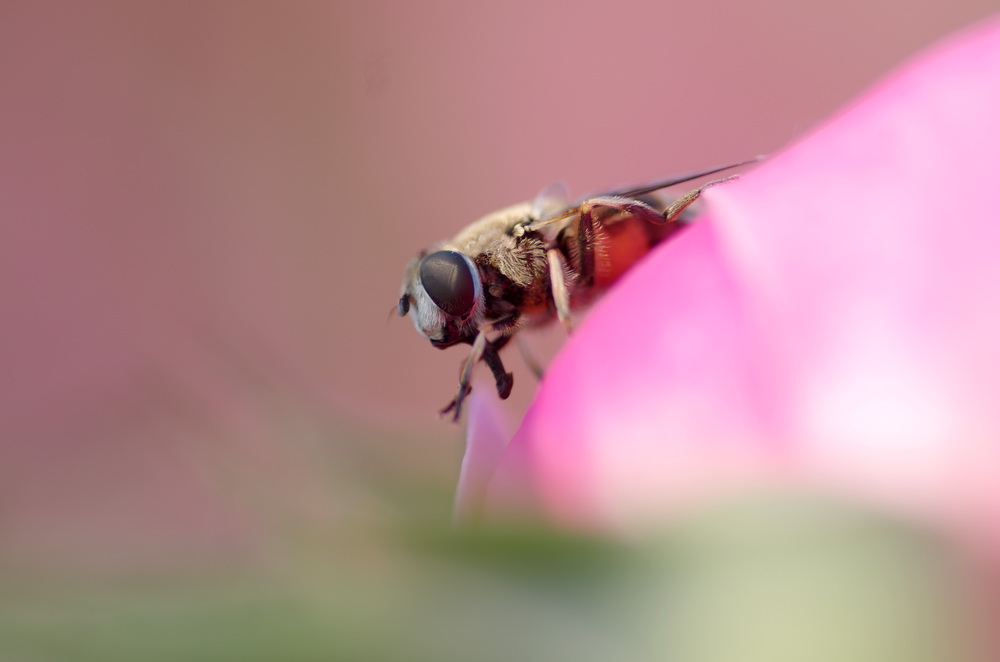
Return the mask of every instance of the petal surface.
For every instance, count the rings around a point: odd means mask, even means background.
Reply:
[[[691,500],[780,478],[905,510],[960,518],[972,512],[1000,514],[991,476],[1000,428],[1000,226],[995,220],[1000,204],[1000,22],[992,22],[955,38],[898,71],[823,126],[737,182],[711,190],[707,214],[680,237],[654,251],[603,300],[549,368],[536,399],[495,473],[489,503],[498,509],[519,488],[548,517],[571,527],[627,530],[670,514]]]

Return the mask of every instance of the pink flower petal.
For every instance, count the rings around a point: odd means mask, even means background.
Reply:
[[[552,364],[535,401],[494,475],[488,506],[498,509],[519,487],[546,516],[566,525],[626,530],[669,514],[692,499],[782,478],[921,513],[972,513],[1000,514],[998,489],[992,486],[1000,428],[1000,232],[1000,21],[960,36],[898,72],[822,128],[737,182],[711,191],[708,217],[639,264],[599,306]]]
[[[456,492],[453,515],[453,519],[456,524],[464,524],[474,521],[479,517],[488,484],[491,476],[494,472],[510,437],[509,426],[496,400],[478,396],[479,391],[475,391],[467,398],[468,424],[467,441]]]

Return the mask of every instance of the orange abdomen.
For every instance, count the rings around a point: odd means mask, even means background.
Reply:
[[[595,268],[594,287],[598,290],[606,289],[648,252],[657,239],[651,233],[647,222],[633,217],[600,228],[595,239],[594,264]]]

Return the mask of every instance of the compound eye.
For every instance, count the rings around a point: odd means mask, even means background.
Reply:
[[[397,312],[400,317],[405,316],[409,313],[410,304],[409,295],[402,295],[397,304]]]
[[[459,252],[446,250],[433,253],[423,259],[420,266],[420,276],[423,287],[434,303],[447,314],[454,317],[465,318],[472,310],[475,303],[476,282],[469,259]]]

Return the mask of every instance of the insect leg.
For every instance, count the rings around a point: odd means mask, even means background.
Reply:
[[[642,201],[619,197],[605,196],[590,199],[580,204],[578,208],[580,218],[577,236],[577,249],[579,258],[578,277],[580,283],[585,287],[593,284],[596,269],[595,262],[596,227],[599,222],[595,219],[594,210],[601,208],[615,211],[625,215],[634,216],[653,224],[662,225],[671,221],[655,209]]]
[[[544,372],[541,366],[536,359],[527,344],[520,335],[518,336],[517,341],[518,348],[526,365],[532,372],[539,381],[542,377]]]
[[[698,199],[704,190],[713,186],[736,179],[740,175],[733,175],[728,177],[709,182],[686,194],[671,203],[663,213],[663,219],[667,222],[674,222],[681,213],[696,200]]]
[[[568,333],[572,332],[572,325],[570,317],[569,292],[566,282],[565,271],[558,249],[547,249],[546,256],[549,267],[550,282],[553,300],[556,308],[557,317]]]
[[[513,381],[513,374],[506,372],[502,360],[499,355],[499,350],[509,342],[511,336],[503,336],[495,341],[487,344],[483,354],[483,359],[490,368],[496,382],[497,391],[500,399],[507,399],[511,392]]]
[[[472,349],[465,361],[460,372],[458,391],[455,398],[439,413],[443,416],[453,411],[452,421],[457,422],[460,416],[462,403],[471,391],[471,378],[473,367],[482,358],[487,346],[487,340],[484,332],[480,332],[472,343]]]

